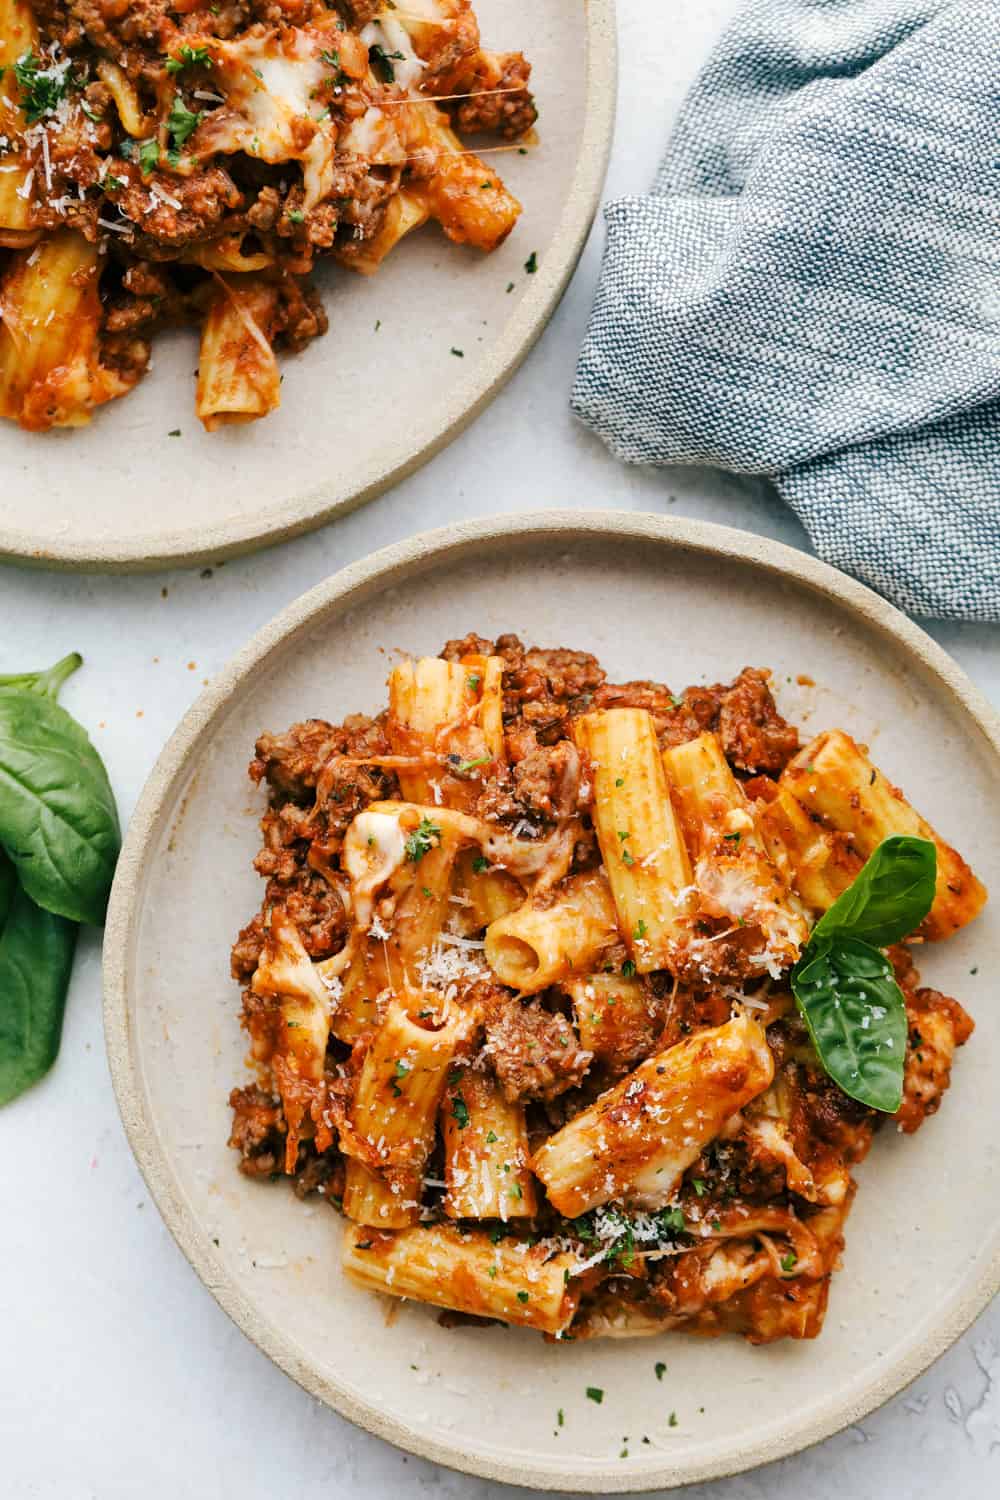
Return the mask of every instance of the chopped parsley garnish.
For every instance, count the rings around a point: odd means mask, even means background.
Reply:
[[[586,1397],[597,1404],[602,1404],[604,1397],[604,1389],[596,1387],[586,1387]]]
[[[635,861],[633,856],[627,848],[623,848],[621,852],[622,854],[622,861],[627,867],[631,867],[634,865]]]
[[[170,431],[166,434],[170,437],[177,437],[181,436],[181,429],[174,429]]]
[[[509,1190],[509,1196],[517,1200],[523,1200],[523,1193],[520,1184],[515,1183]]]
[[[564,1409],[560,1407],[557,1412],[557,1424],[559,1427],[563,1427],[565,1422]]]
[[[44,67],[32,49],[16,60],[13,66],[14,77],[21,92],[21,103],[29,125],[33,125],[46,115],[53,113],[58,105],[65,97],[71,84],[69,61]]]
[[[171,138],[171,148],[178,153],[196,129],[202,118],[202,112],[188,110],[180,95],[176,95],[166,122],[168,132]]]
[[[514,290],[515,283],[511,282],[507,285],[506,291],[508,294]]]
[[[385,83],[393,83],[395,79],[395,73],[394,62],[405,60],[405,56],[401,51],[387,52],[380,44],[374,44],[368,48],[369,61],[370,65],[377,76]]]
[[[534,274],[538,268],[538,263],[537,252],[533,251],[524,265],[524,270],[529,274]]]
[[[675,1206],[660,1211],[655,1217],[661,1231],[666,1235],[671,1235],[684,1232],[686,1228],[683,1212],[680,1207]]]
[[[126,186],[126,181],[108,172],[103,178],[99,180],[98,186],[106,192],[115,192],[120,190]]]
[[[788,1272],[792,1271],[797,1263],[798,1256],[794,1250],[790,1250],[780,1261],[781,1268],[784,1272]]]
[[[482,766],[492,763],[493,757],[490,753],[476,758],[460,762],[452,768],[457,775],[465,775],[472,770]]]
[[[433,848],[439,844],[441,836],[441,828],[425,817],[421,821],[417,828],[408,835],[404,847],[407,860],[416,863],[421,859]]]
[[[304,222],[305,214],[302,210],[294,209],[288,211],[287,216],[290,222],[297,224]]]
[[[470,673],[466,680],[466,684],[470,691],[477,691],[480,685],[481,677],[479,673]]]
[[[212,67],[213,59],[205,46],[193,47],[187,44],[182,44],[176,57],[168,57],[165,63],[165,68],[168,74],[177,74],[186,68],[200,66]]]
[[[328,49],[320,52],[320,59],[329,66],[333,68],[339,69],[340,65],[340,56],[339,51]]]
[[[676,710],[685,706],[685,701],[683,697],[672,696],[670,700],[672,705]]]
[[[699,1197],[703,1196],[707,1191],[707,1185],[704,1179],[699,1178],[695,1178],[692,1185],[693,1185],[696,1195]]]
[[[647,934],[647,926],[643,919],[640,919],[636,925],[634,932],[634,939],[639,941],[645,938]]]
[[[499,1139],[495,1132],[491,1129],[486,1136],[485,1140],[487,1144],[495,1144]]]
[[[591,1215],[581,1215],[573,1221],[574,1232],[585,1243],[591,1243],[596,1240]]]
[[[629,839],[631,835],[629,831],[618,830],[617,835],[618,839],[623,842]]]
[[[629,959],[622,964],[621,972],[623,977],[630,978],[634,976],[636,971],[636,967],[633,960]]]
[[[472,871],[476,874],[480,874],[489,870],[490,866],[489,860],[484,856],[480,855],[475,857],[472,863]]]
[[[724,840],[739,843],[742,836],[740,831],[734,831],[736,832],[731,832],[724,835]]]
[[[470,1122],[470,1115],[462,1094],[458,1092],[453,1096],[451,1114],[460,1129],[466,1128]]]
[[[529,1298],[529,1293],[525,1290],[519,1290],[516,1294],[518,1301],[523,1304],[528,1302]]]
[[[663,1375],[665,1374],[667,1366],[664,1362],[660,1361],[654,1365],[656,1377],[658,1381],[662,1381]]]
[[[454,357],[464,358],[464,351],[455,347],[451,347],[450,352]]]
[[[624,786],[625,777],[617,777],[614,784],[616,788],[620,788]]]
[[[668,1425],[672,1428],[678,1426],[678,1419],[675,1411],[671,1411],[668,1420]]]
[[[498,1272],[498,1267],[495,1265],[491,1265],[488,1269],[488,1274],[491,1279],[496,1279]]]
[[[391,1082],[392,1092],[394,1097],[401,1097],[402,1091],[398,1085],[398,1081],[404,1078],[410,1073],[411,1069],[410,1065],[401,1060],[397,1060],[395,1064],[393,1078]]]
[[[142,175],[149,175],[159,163],[160,155],[159,143],[155,137],[151,137],[137,143],[136,156]]]

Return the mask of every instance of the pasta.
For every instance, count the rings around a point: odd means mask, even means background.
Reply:
[[[0,413],[33,430],[84,424],[96,406],[130,390],[149,366],[150,339],[164,325],[189,322],[201,328],[196,412],[207,430],[260,419],[280,403],[276,349],[300,350],[327,330],[327,316],[308,279],[317,259],[326,258],[371,275],[401,239],[433,220],[451,241],[489,254],[511,233],[522,209],[492,167],[465,146],[462,135],[486,131],[508,141],[524,139],[537,117],[523,55],[484,51],[470,0],[422,0],[415,17],[386,0],[250,0],[235,9],[196,0],[165,0],[153,20],[134,19],[130,5],[52,7],[41,0],[0,0],[0,293],[7,341],[34,379],[13,381],[11,348],[0,352]],[[25,281],[21,252],[41,250],[54,289],[53,258],[87,260],[86,352],[81,353],[81,298],[62,285],[50,324],[19,307]]]
[[[589,759],[594,779],[594,821],[622,932],[640,974],[671,965],[683,942],[691,909],[692,883],[690,856],[680,834],[667,787],[651,717],[645,710],[618,708],[584,717],[577,724],[577,738]]]
[[[746,667],[733,682],[676,694],[653,682],[610,684],[593,656],[472,635],[392,668],[386,712],[333,724],[314,718],[259,738],[250,774],[270,787],[259,867],[269,878],[263,906],[232,949],[257,1081],[232,1091],[232,1141],[247,1176],[293,1178],[298,1194],[319,1193],[344,1214],[343,1270],[358,1287],[443,1308],[448,1315],[532,1328],[555,1340],[687,1332],[742,1335],[755,1343],[820,1334],[856,1185],[854,1173],[886,1118],[908,1135],[939,1107],[972,1022],[957,1000],[922,986],[903,939],[944,938],[977,915],[986,893],[965,862],[842,731],[830,728],[804,747],[778,710],[765,672]],[[875,1073],[838,1061],[839,1038],[850,1028],[859,1059],[872,1026]],[[832,1045],[818,1004],[841,1006]]]
[[[948,845],[908,803],[900,791],[872,764],[862,749],[846,734],[837,729],[818,736],[791,761],[782,776],[787,788],[803,807],[833,829],[852,835],[852,849],[863,857],[870,855],[881,840],[893,834],[913,834],[933,841],[937,851],[937,894],[921,934],[931,939],[942,939],[959,930],[977,915],[986,900],[986,891],[962,857]]]
[[[763,1031],[755,1021],[741,1017],[651,1056],[639,1068],[547,1140],[533,1158],[533,1168],[547,1190],[550,1202],[569,1219],[612,1201],[647,1210],[668,1206],[684,1173],[732,1116],[768,1087],[773,1076],[773,1062]]]

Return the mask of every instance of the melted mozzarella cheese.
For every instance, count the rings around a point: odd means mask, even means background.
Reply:
[[[322,61],[323,41],[303,30],[294,30],[288,39],[280,42],[273,36],[245,37],[235,42],[213,43],[213,81],[225,98],[225,105],[202,121],[197,140],[198,147],[227,152],[241,151],[273,164],[296,159],[302,162],[306,211],[316,206],[332,189],[335,131],[315,95],[330,76],[330,67]]]
[[[369,107],[363,116],[354,121],[341,135],[339,145],[343,149],[368,158],[374,163],[382,165],[393,165],[402,163],[406,158],[406,153],[400,141],[393,122],[382,110],[376,107]]]
[[[355,922],[360,930],[367,931],[372,922],[375,896],[403,864],[406,857],[406,840],[397,814],[366,810],[356,816],[348,829],[342,850],[341,863],[351,882],[351,893]]]

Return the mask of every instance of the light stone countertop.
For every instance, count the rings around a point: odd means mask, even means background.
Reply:
[[[0,1261],[0,1491],[7,1500],[202,1500],[340,1500],[363,1495],[471,1497],[500,1500],[511,1491],[412,1459],[353,1427],[304,1394],[241,1335],[204,1290],[161,1223],[127,1148],[109,1083],[101,1029],[99,943],[88,933],[79,950],[59,1063],[49,1078],[0,1117],[3,1201]],[[460,516],[558,506],[646,510],[713,520],[805,546],[804,532],[767,489],[698,470],[625,470],[568,414],[567,393],[596,278],[603,237],[598,223],[568,295],[525,367],[486,413],[451,448],[389,495],[315,535],[212,571],[111,579],[0,570],[0,671],[42,665],[75,648],[88,662],[64,693],[64,702],[86,723],[107,761],[124,818],[129,815],[156,755],[201,686],[258,627],[316,581],[380,546]],[[865,1423],[781,1464],[687,1492],[704,1500],[878,1500],[890,1494],[912,1500],[979,1500],[1000,1493],[1000,1306],[998,1302],[930,1372]],[[644,191],[652,175],[671,115],[737,0],[619,0],[622,59],[618,132],[607,195]],[[932,632],[1000,706],[1000,628],[948,625]]]

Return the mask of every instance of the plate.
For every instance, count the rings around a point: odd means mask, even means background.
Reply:
[[[202,695],[167,746],[147,785],[129,830],[112,897],[106,940],[106,1032],[114,1084],[132,1147],[167,1224],[206,1285],[244,1331],[307,1390],[366,1428],[420,1455],[470,1472],[528,1486],[606,1493],[681,1485],[779,1458],[860,1418],[922,1371],[963,1330],[1000,1285],[999,1093],[1000,1021],[991,979],[1000,964],[1000,902],[921,963],[926,981],[959,995],[978,1021],[940,1113],[912,1138],[884,1130],[859,1172],[860,1188],[821,1340],[754,1348],[738,1339],[702,1340],[676,1335],[633,1341],[546,1345],[539,1336],[501,1328],[442,1330],[426,1306],[387,1306],[348,1284],[339,1268],[340,1218],[322,1204],[312,1213],[285,1188],[247,1182],[227,1147],[229,1088],[245,1079],[236,987],[228,977],[228,944],[260,902],[260,882],[251,869],[263,799],[244,774],[256,735],[302,717],[380,708],[393,652],[435,653],[448,637],[513,630],[540,645],[569,645],[596,652],[613,679],[653,676],[676,687],[731,678],[745,663],[773,667],[780,707],[809,730],[838,725],[857,735],[995,892],[1000,890],[1000,722],[949,658],[926,635],[873,593],[805,555],[758,537],[699,523],[620,513],[553,512],[480,521],[417,538],[348,568],[301,598],[261,632]],[[587,1400],[587,1386],[605,1390],[602,1405]]]
[[[498,50],[522,49],[529,58],[540,112],[538,148],[490,157],[525,209],[507,243],[489,257],[452,244],[431,225],[407,239],[372,278],[326,264],[315,277],[330,318],[330,331],[297,356],[282,356],[282,408],[256,424],[206,434],[194,414],[194,378],[198,345],[193,330],[166,331],[154,340],[152,370],[133,393],[97,412],[89,428],[30,435],[8,422],[0,424],[0,556],[49,567],[130,571],[219,559],[299,534],[378,495],[424,463],[462,431],[511,377],[546,326],[574,269],[599,201],[613,131],[616,70],[615,0],[535,0],[531,5],[475,0],[483,35]],[[524,269],[532,251],[538,257],[535,275]]]

